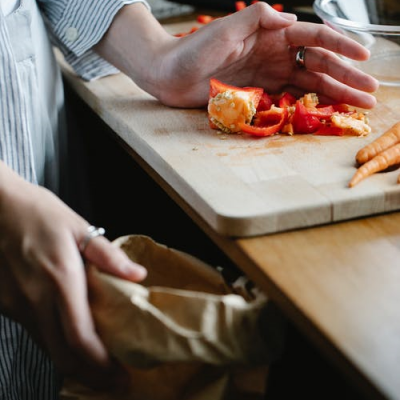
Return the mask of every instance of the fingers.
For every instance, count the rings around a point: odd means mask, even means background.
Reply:
[[[295,71],[294,78],[295,86],[305,92],[316,92],[321,102],[325,102],[327,104],[333,102],[350,104],[356,107],[371,109],[376,105],[376,98],[371,94],[366,93],[363,91],[349,86],[345,83],[340,82],[325,74],[306,70],[306,71]]]
[[[285,31],[286,39],[288,43],[295,46],[320,47],[349,58],[360,61],[363,61],[368,59],[370,55],[369,51],[361,44],[323,24],[312,24],[305,22],[297,22],[297,23],[289,27]]]
[[[367,109],[373,108],[376,104],[376,98],[370,94],[378,89],[380,83],[375,79],[339,56],[344,56],[361,62],[368,59],[369,51],[360,44],[324,25],[315,25],[314,29],[310,29],[310,24],[300,22],[295,26],[289,27],[286,31],[286,37],[291,46],[305,46],[305,69],[294,67],[290,84],[306,91],[319,93],[321,101],[324,95],[326,101],[329,99],[340,102]],[[292,54],[293,61],[296,53],[293,49]]]
[[[123,375],[123,369],[110,358],[93,327],[91,316],[84,311],[79,312],[79,317],[71,307],[77,306],[69,301],[67,297],[60,296],[53,302],[43,302],[41,306],[37,311],[36,319],[37,327],[40,331],[37,335],[41,340],[60,372],[96,389],[104,389],[113,386],[117,376]],[[87,299],[84,303],[79,304],[79,308],[86,308]]]
[[[87,262],[90,262],[96,265],[96,267],[105,272],[107,272],[122,278],[137,282],[142,280],[146,277],[147,273],[146,269],[142,266],[131,261],[127,255],[120,249],[112,245],[106,238],[100,236],[91,240],[87,245],[83,255]]]
[[[80,254],[77,250],[74,238],[70,236],[55,242],[56,252],[52,259],[55,265],[51,276],[48,280],[47,290],[43,290],[40,302],[36,302],[36,318],[39,323],[41,335],[52,358],[63,373],[94,387],[101,385],[107,386],[113,384],[114,374],[120,370],[114,363],[96,331],[89,304],[85,268]]]
[[[40,289],[40,294],[35,302],[35,308],[39,310],[39,315],[43,315],[42,310],[45,306],[46,301],[45,297],[47,293],[54,297],[52,304],[59,312],[55,315],[51,315],[51,308],[46,311],[51,320],[57,320],[63,332],[63,336],[70,347],[79,353],[85,358],[100,366],[107,366],[109,358],[105,348],[97,335],[89,306],[86,279],[86,272],[82,259],[72,236],[68,235],[54,238],[53,247],[47,257],[45,263],[50,265],[50,275],[42,277],[44,281]],[[54,335],[49,335],[47,339],[51,340]]]
[[[305,66],[308,71],[324,73],[341,82],[363,91],[370,92],[376,91],[378,87],[378,83],[376,79],[356,68],[347,62],[335,55],[335,54],[324,49],[318,48],[306,47],[306,58]]]
[[[36,343],[46,350],[60,371],[64,374],[75,378],[86,384],[96,387],[100,383],[104,386],[110,386],[114,384],[114,375],[121,372],[111,360],[95,329],[88,303],[85,270],[80,255],[76,250],[74,240],[69,240],[63,237],[53,245],[60,251],[58,256],[52,253],[43,261],[43,265],[39,268],[37,261],[29,260],[37,265],[31,265],[23,260],[19,260],[24,270],[32,268],[30,274],[21,276],[13,274],[7,260],[0,254],[1,267],[0,272],[0,306],[2,313],[19,322],[27,329]]]
[[[332,100],[349,104],[354,106],[368,109],[373,108],[376,104],[376,100],[375,96],[368,94],[377,90],[379,85],[376,79],[356,68],[332,52],[322,48],[306,47],[306,50],[304,59],[305,69],[295,67],[292,77],[292,84],[306,91],[316,92],[321,95],[320,100],[325,95],[326,102],[329,98]],[[293,54],[293,60],[296,55]]]

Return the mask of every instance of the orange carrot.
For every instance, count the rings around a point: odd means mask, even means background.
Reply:
[[[376,172],[382,171],[393,165],[400,164],[400,143],[395,144],[397,145],[392,146],[385,150],[381,152],[358,168],[356,172],[349,183],[349,187],[352,187],[359,183],[362,180],[370,176]]]
[[[363,164],[370,160],[381,152],[398,143],[400,143],[400,122],[398,122],[386,131],[379,137],[372,142],[361,149],[360,149],[356,155],[356,160],[358,164]]]

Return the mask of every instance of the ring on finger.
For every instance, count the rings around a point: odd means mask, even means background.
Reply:
[[[95,238],[99,236],[103,236],[105,233],[105,229],[101,227],[97,227],[92,225],[89,225],[87,229],[86,235],[84,237],[82,241],[79,245],[79,249],[81,253],[84,253],[90,241]]]
[[[304,46],[299,46],[295,56],[295,62],[298,68],[301,69],[306,69],[305,63],[306,47]]]

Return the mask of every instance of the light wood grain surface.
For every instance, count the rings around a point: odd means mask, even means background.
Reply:
[[[267,290],[273,290],[275,295],[297,322],[303,325],[305,332],[313,337],[356,381],[372,398],[400,399],[400,232],[400,213],[387,215],[315,228],[238,241],[239,246],[251,259],[254,265],[248,269],[254,274],[262,274],[265,279],[257,278],[258,282],[263,282]]]
[[[380,103],[370,115],[374,131],[367,139],[353,138],[278,137],[262,140],[241,136],[222,137],[209,129],[205,110],[173,110],[163,106],[138,88],[122,74],[88,83],[76,78],[69,68],[60,60],[66,78],[75,90],[135,153],[145,166],[192,217],[235,262],[276,301],[293,321],[360,386],[371,399],[400,399],[400,213],[391,211],[400,209],[400,190],[396,182],[398,171],[378,174],[351,190],[345,187],[355,169],[353,158],[357,149],[372,139],[400,118],[400,89],[382,88],[377,94]],[[257,236],[233,239],[230,235]],[[386,213],[378,216],[354,219],[377,213]],[[306,226],[323,224],[312,228]]]
[[[400,209],[400,186],[396,182],[399,171],[376,174],[350,190],[347,185],[356,169],[354,157],[358,150],[400,119],[392,107],[381,101],[369,117],[373,132],[366,137],[329,137],[310,135],[278,135],[268,138],[256,138],[248,135],[224,134],[209,127],[206,109],[172,109],[164,106],[136,86],[124,74],[105,78],[98,82],[80,83],[77,89],[102,118],[164,178],[178,192],[186,199],[216,231],[224,235],[240,237],[271,233],[312,226]],[[385,90],[378,96],[393,99]]]

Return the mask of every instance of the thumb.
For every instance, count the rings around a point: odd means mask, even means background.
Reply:
[[[260,27],[271,30],[274,29],[281,29],[289,26],[298,20],[296,14],[281,12],[276,10],[266,3],[261,1],[245,8],[239,12],[234,13],[230,16],[233,18],[238,18],[237,23],[239,23],[243,26],[247,26],[253,31],[257,30]]]

